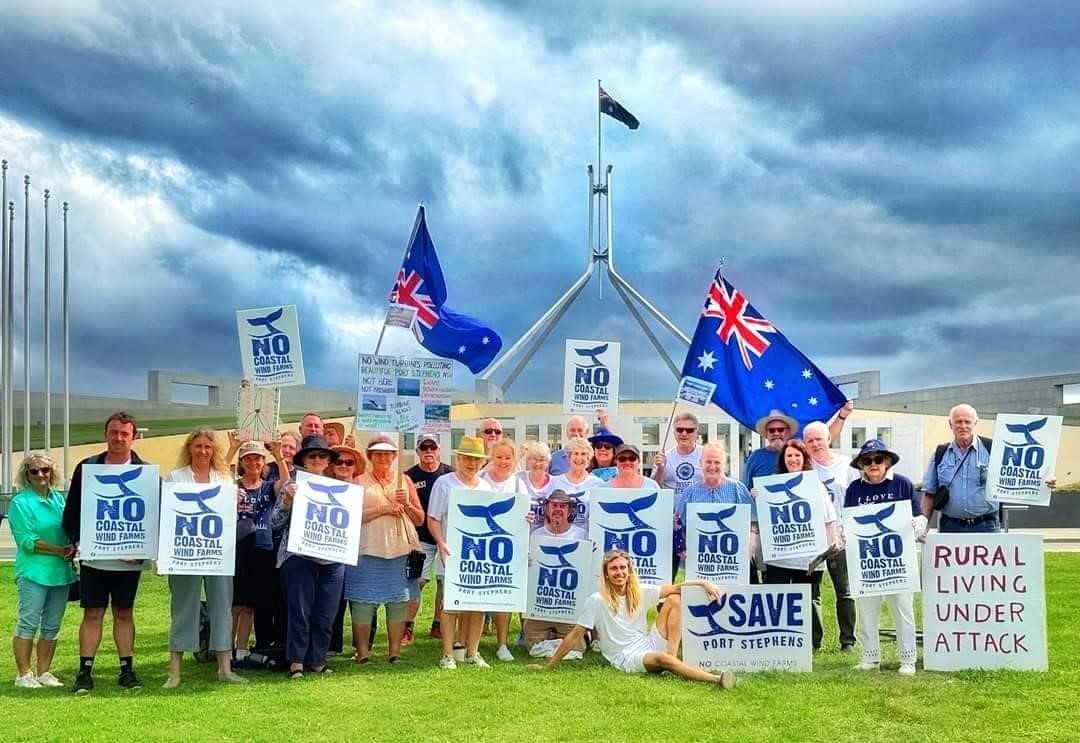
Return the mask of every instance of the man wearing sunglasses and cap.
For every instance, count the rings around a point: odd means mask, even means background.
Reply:
[[[422,591],[435,564],[437,552],[437,545],[427,525],[427,521],[432,487],[437,479],[443,475],[453,472],[453,468],[440,461],[440,446],[438,437],[433,434],[419,434],[416,439],[417,464],[404,473],[413,481],[425,515],[424,523],[417,527],[417,532],[425,558],[421,572],[419,586]],[[437,574],[434,613],[429,635],[436,639],[441,639],[441,627],[439,619],[441,615],[443,586],[442,576]],[[420,600],[415,600],[408,603],[405,630],[407,640],[411,642],[413,638],[415,617],[420,607]]]

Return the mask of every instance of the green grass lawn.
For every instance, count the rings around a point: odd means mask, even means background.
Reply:
[[[213,666],[186,658],[184,684],[172,692],[162,690],[167,664],[168,590],[164,579],[146,573],[135,610],[138,629],[136,666],[147,688],[128,694],[114,685],[118,665],[109,638],[103,642],[96,669],[97,690],[88,697],[75,698],[68,690],[21,690],[13,687],[14,667],[11,659],[0,692],[3,740],[108,740],[123,743],[146,740],[511,740],[727,740],[765,741],[1078,740],[1080,721],[1078,703],[1080,647],[1080,554],[1050,553],[1046,558],[1050,669],[1048,673],[999,672],[919,673],[915,678],[902,678],[893,670],[864,674],[851,669],[857,658],[839,654],[831,594],[825,596],[826,643],[811,674],[746,674],[732,693],[671,678],[622,675],[605,665],[596,653],[546,674],[527,669],[525,660],[503,664],[493,660],[493,638],[485,638],[480,650],[496,666],[488,671],[461,666],[455,673],[438,670],[439,643],[426,637],[429,612],[420,618],[424,637],[405,650],[405,663],[394,667],[385,664],[385,638],[378,640],[371,665],[359,667],[344,659],[334,659],[335,676],[290,681],[278,673],[247,671],[251,684],[241,687],[216,683]],[[76,663],[79,608],[69,605],[54,671],[70,684]],[[0,566],[0,627],[13,628],[16,602],[10,565]],[[896,669],[894,646],[883,643],[887,668]]]

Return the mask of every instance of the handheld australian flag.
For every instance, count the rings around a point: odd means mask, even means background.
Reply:
[[[639,129],[639,122],[637,118],[614,99],[601,87],[599,87],[599,104],[601,112],[625,124],[629,129],[634,130]]]
[[[750,304],[746,296],[733,287],[718,270],[712,283],[683,367],[683,385],[709,390],[712,401],[751,430],[760,418],[774,409],[783,411],[803,425],[815,420],[828,421],[846,401],[845,396],[827,376],[823,373],[776,328]]]
[[[439,356],[459,361],[464,364],[475,374],[487,367],[502,347],[502,340],[492,329],[479,320],[459,313],[446,306],[447,293],[445,281],[427,226],[424,207],[420,206],[409,247],[390,296],[390,301],[415,308],[416,318],[413,328],[419,342],[429,351]]]

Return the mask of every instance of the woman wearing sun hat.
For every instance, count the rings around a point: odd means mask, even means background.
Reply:
[[[293,480],[283,487],[271,521],[282,534],[277,560],[282,576],[288,607],[286,639],[286,655],[290,678],[302,678],[305,668],[316,673],[330,672],[326,662],[333,620],[339,605],[344,575],[344,565],[288,552],[289,528],[296,485]],[[331,466],[337,456],[322,435],[309,435],[302,439],[300,449],[293,455],[297,472],[329,477]]]
[[[593,449],[593,456],[588,467],[590,474],[606,482],[613,478],[617,472],[617,467],[615,461],[615,450],[624,443],[623,439],[603,425],[591,436],[587,439]]]
[[[447,518],[451,491],[457,488],[492,492],[492,486],[480,476],[480,471],[487,459],[483,438],[463,436],[455,453],[455,471],[441,476],[432,487],[428,513],[428,527],[438,546],[437,572],[442,572],[451,549],[445,540],[443,526]],[[444,605],[441,623],[443,654],[440,664],[441,668],[451,670],[456,668],[456,653],[465,663],[484,668],[489,666],[478,652],[484,619],[484,612],[456,612],[447,610]],[[456,624],[458,643],[454,643]]]
[[[909,479],[890,470],[899,462],[899,456],[877,438],[866,441],[850,465],[861,472],[861,478],[850,483],[846,492],[844,508],[893,502],[901,509],[910,504],[915,532],[925,527],[926,519],[921,514],[920,496]],[[862,670],[878,670],[880,662],[879,616],[882,599],[887,603],[897,630],[897,645],[900,665],[899,674],[907,676],[915,675],[917,655],[913,592],[905,591],[881,596],[856,598],[859,642],[862,648],[862,660],[855,668]]]
[[[367,456],[371,463],[370,471],[360,476],[356,482],[364,490],[363,519],[360,546],[360,560],[356,566],[346,566],[345,598],[350,604],[357,663],[368,663],[370,627],[379,604],[385,604],[390,663],[396,663],[399,657],[407,603],[410,597],[409,584],[406,575],[406,561],[409,553],[421,549],[415,527],[424,519],[424,512],[414,486],[407,476],[401,474],[400,481],[393,465],[399,451],[395,434],[381,433],[370,438],[366,447]]]

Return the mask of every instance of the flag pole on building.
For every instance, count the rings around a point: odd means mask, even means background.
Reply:
[[[2,471],[0,478],[0,487],[4,493],[10,491],[11,481],[11,435],[9,422],[10,412],[8,393],[10,382],[8,378],[9,356],[8,341],[8,320],[9,304],[8,300],[9,284],[8,278],[10,269],[7,227],[3,220],[2,207],[7,201],[7,177],[8,164],[5,158],[0,163],[0,182],[2,182],[2,197],[0,197],[0,267],[2,271],[0,286],[2,293],[0,300],[0,464]]]
[[[24,249],[23,253],[24,263],[23,341],[24,391],[25,395],[24,414],[24,457],[28,457],[30,452],[31,420],[31,380],[30,357],[30,233],[29,191],[31,179],[27,173],[24,177]]]
[[[69,204],[65,201],[62,206],[63,216],[62,307],[63,363],[63,380],[64,392],[63,415],[63,438],[65,483],[69,470],[70,442],[70,352],[69,345],[70,327],[69,304],[69,263],[68,240],[68,218]]]
[[[51,343],[50,284],[49,202],[50,190],[45,188],[43,192],[44,206],[44,225],[43,232],[44,248],[43,252],[44,274],[44,332],[43,336],[44,348],[43,358],[44,366],[44,398],[45,402],[44,421],[44,451],[48,454],[51,449],[51,415],[52,409],[51,386],[50,351]]]

